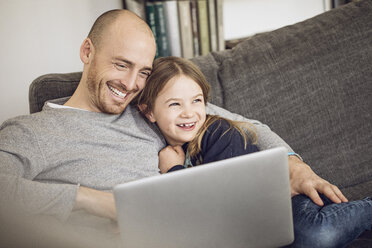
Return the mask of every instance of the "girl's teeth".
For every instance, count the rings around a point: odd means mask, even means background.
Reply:
[[[194,125],[196,123],[191,123],[189,124],[181,124],[178,126],[183,127],[190,127]]]

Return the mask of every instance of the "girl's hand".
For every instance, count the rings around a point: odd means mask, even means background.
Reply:
[[[177,165],[183,165],[185,160],[185,154],[181,146],[177,146],[171,147],[173,146],[168,146],[164,148],[159,152],[159,164],[158,166],[160,170],[161,174],[166,173],[168,170]]]

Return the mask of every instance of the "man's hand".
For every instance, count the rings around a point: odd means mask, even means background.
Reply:
[[[183,165],[185,160],[185,154],[181,146],[177,146],[171,147],[173,146],[168,146],[164,148],[159,152],[159,164],[158,166],[162,174],[167,172],[170,169],[176,165]]]
[[[314,173],[312,169],[305,163],[295,156],[288,156],[289,163],[290,179],[291,193],[292,197],[299,194],[304,194],[314,201],[318,206],[323,206],[323,202],[319,196],[318,192],[323,194],[332,201],[336,203],[346,202],[348,201],[346,198],[338,188],[338,187],[334,185],[323,179]]]
[[[117,217],[115,203],[113,193],[105,192],[81,186],[80,186],[76,197],[75,204],[73,210],[77,210],[82,209],[89,213],[94,215],[111,219],[115,221],[117,220]]]

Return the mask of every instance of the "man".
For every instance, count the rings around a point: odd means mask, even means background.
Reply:
[[[67,220],[75,210],[82,210],[92,215],[116,220],[116,213],[112,191],[114,185],[136,179],[157,174],[157,153],[165,144],[159,133],[146,123],[135,107],[129,104],[145,85],[147,77],[150,73],[156,49],[154,38],[147,24],[131,12],[124,10],[114,10],[104,14],[97,19],[88,36],[83,42],[80,49],[80,57],[84,65],[82,77],[78,87],[73,95],[68,99],[63,99],[45,106],[42,112],[31,115],[18,117],[4,122],[0,130],[0,186],[3,192],[0,197],[1,203],[9,202],[32,215],[39,214],[53,216],[63,221]],[[335,203],[348,201],[337,187],[320,178],[304,163],[296,155],[290,155],[289,163],[292,195],[307,194],[318,206],[323,204],[317,192],[323,193]],[[258,145],[260,150],[279,145],[288,147],[289,152],[293,152],[279,137],[259,122],[256,123],[259,138]],[[224,114],[223,110],[212,106],[210,112]]]

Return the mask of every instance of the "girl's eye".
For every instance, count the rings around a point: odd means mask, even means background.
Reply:
[[[194,100],[195,103],[200,102],[204,101],[203,100],[199,98]]]

